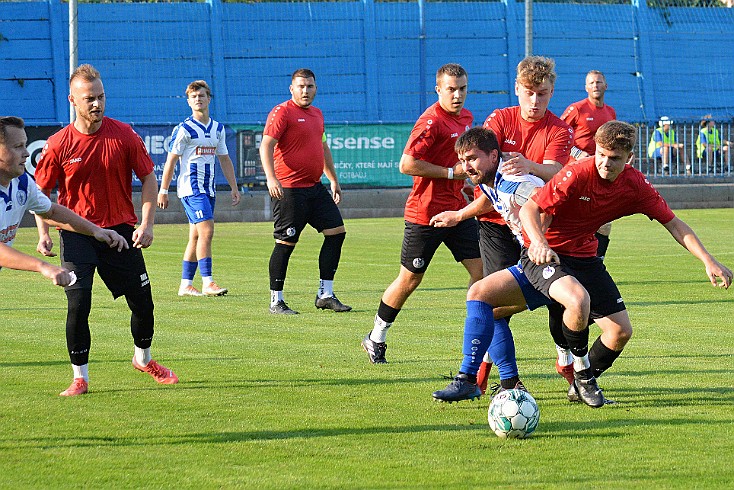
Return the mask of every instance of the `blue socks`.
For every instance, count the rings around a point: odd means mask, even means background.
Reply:
[[[202,277],[212,277],[212,257],[208,257],[203,259],[198,260],[198,264],[200,271]]]
[[[489,354],[495,365],[498,369],[500,380],[504,380],[519,376],[517,365],[516,355],[513,337],[506,318],[494,320],[494,334],[489,349]]]
[[[460,372],[472,375],[476,375],[485,353],[488,349],[492,340],[494,332],[494,326],[493,307],[490,305],[481,301],[472,300],[466,302],[467,308],[467,315],[464,330],[463,353],[464,357],[461,365]]]
[[[190,281],[193,281],[197,268],[198,264],[197,262],[183,261],[182,270],[182,279]]]

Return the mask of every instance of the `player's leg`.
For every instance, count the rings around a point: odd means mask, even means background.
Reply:
[[[598,318],[594,320],[601,329],[603,333],[596,339],[589,352],[590,365],[594,376],[598,378],[603,373],[611,367],[614,362],[619,356],[632,335],[632,326],[626,310],[624,310],[602,318]]]
[[[492,274],[471,286],[467,295],[467,315],[465,321],[463,339],[463,360],[458,374],[446,388],[432,393],[435,400],[450,402],[477,398],[481,395],[476,376],[484,356],[493,340],[495,325],[493,310],[494,306],[523,306],[526,301],[519,284],[509,269]]]
[[[115,299],[124,295],[131,313],[130,326],[134,344],[134,354],[132,360],[132,364],[135,369],[149,374],[160,384],[174,384],[178,382],[178,377],[170,370],[152,359],[151,352],[151,346],[154,333],[154,307],[150,282],[141,248],[132,248],[118,252],[114,249],[102,249],[98,269],[100,276],[103,280]],[[120,225],[113,228],[131,243],[134,228],[129,225]]]
[[[434,254],[446,234],[445,229],[411,223],[406,221],[401,252],[401,265],[399,275],[388,287],[383,294],[373,324],[373,328],[362,341],[362,347],[368,354],[370,362],[377,364],[387,363],[385,357],[387,332],[396,319],[404,304],[413,292],[420,284]]]
[[[227,294],[228,290],[217,285],[214,281],[212,271],[212,243],[214,232],[214,218],[215,198],[204,194],[198,194],[184,198],[184,207],[190,223],[195,229],[190,235],[190,244],[192,236],[195,240],[193,244],[195,257],[203,282],[202,294],[208,296],[221,296]]]
[[[75,396],[87,393],[89,380],[88,363],[91,344],[91,337],[89,325],[89,316],[91,311],[93,279],[97,264],[97,250],[93,238],[72,232],[63,230],[60,233],[60,251],[62,267],[75,273],[77,280],[73,285],[65,287],[67,300],[66,335],[67,348],[72,367],[73,377],[71,385],[64,391],[59,394],[62,396]]]
[[[323,185],[319,183],[311,191],[313,195],[310,200],[312,203],[309,224],[325,236],[319,254],[319,286],[315,300],[315,307],[319,309],[328,309],[338,312],[346,312],[351,311],[352,307],[342,303],[336,296],[334,292],[334,278],[340,262],[342,249],[346,234],[345,228],[341,214],[332,197]]]
[[[283,291],[290,257],[298,241],[300,234],[306,225],[305,198],[302,190],[294,188],[284,188],[282,200],[270,199],[273,207],[275,245],[269,262],[270,298],[270,313],[275,314],[299,314],[290,308],[284,300]]]
[[[188,240],[182,263],[182,275],[178,293],[179,296],[191,296],[198,297],[204,295],[200,291],[193,286],[193,282],[198,266],[198,262],[196,256],[196,251],[198,240],[198,234],[195,223],[189,223],[189,229]]]
[[[574,382],[573,365],[573,358],[567,340],[563,333],[563,306],[556,302],[554,302],[548,306],[549,327],[551,335],[554,341],[557,354],[556,365],[556,372],[566,379],[570,385]]]

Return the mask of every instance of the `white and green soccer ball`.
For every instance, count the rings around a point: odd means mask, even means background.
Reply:
[[[536,429],[539,423],[540,413],[538,406],[532,395],[525,391],[516,389],[512,389],[501,392],[494,396],[488,410],[488,421],[491,429],[499,438],[525,438],[531,435]]]

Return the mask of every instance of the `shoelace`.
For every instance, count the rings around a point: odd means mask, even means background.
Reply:
[[[491,392],[491,397],[494,397],[502,388],[501,384],[497,383],[492,383],[489,388]]]
[[[168,377],[168,369],[164,368],[154,361],[152,359],[146,367],[148,372],[156,378],[164,378]]]

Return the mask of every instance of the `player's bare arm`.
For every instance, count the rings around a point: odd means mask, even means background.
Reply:
[[[283,188],[275,174],[274,151],[277,141],[275,138],[267,135],[263,135],[259,150],[261,162],[266,176],[268,190],[271,197],[281,200],[283,196]]]
[[[458,162],[452,167],[445,167],[422,160],[417,159],[410,155],[403,154],[401,158],[399,166],[400,172],[406,175],[431,178],[440,179],[450,179],[461,180],[467,177],[462,164]]]
[[[113,230],[102,228],[81,217],[67,208],[54,202],[48,212],[39,215],[47,225],[45,229],[48,230],[48,226],[54,226],[66,230],[94,237],[98,241],[107,243],[111,248],[115,248],[119,251],[130,248],[124,237],[123,237]]]
[[[531,198],[522,207],[519,214],[523,229],[531,242],[528,248],[528,256],[535,264],[540,265],[552,263],[559,263],[560,261],[557,255],[549,246],[544,234],[548,224],[540,207]]]
[[[141,223],[135,230],[132,235],[133,241],[133,246],[137,248],[147,248],[153,243],[153,227],[156,208],[155,204],[158,191],[157,181],[154,172],[140,178],[142,183],[141,196],[142,205],[141,210]]]
[[[731,270],[716,260],[706,249],[693,230],[683,221],[676,217],[669,222],[663,225],[676,240],[693,255],[703,262],[708,277],[712,285],[728,289],[732,282],[733,274]]]
[[[552,160],[545,160],[540,164],[526,158],[521,154],[517,152],[504,152],[503,156],[502,173],[506,175],[526,175],[531,174],[536,176],[547,182],[554,175],[564,166],[560,163]]]
[[[53,257],[57,255],[53,250],[53,241],[49,233],[49,226],[40,216],[36,215],[35,218],[39,239],[37,246],[37,252],[48,257]],[[42,190],[45,194],[49,195],[51,191]]]
[[[230,187],[230,192],[232,200],[232,207],[236,206],[239,204],[241,197],[238,189],[234,171],[233,163],[229,155],[220,155],[219,157],[220,166],[225,177]]]
[[[457,211],[445,211],[432,217],[430,221],[430,225],[436,227],[452,227],[458,225],[461,221],[481,215],[486,213],[493,209],[492,203],[486,195],[483,193],[462,209]]]
[[[73,279],[69,271],[61,267],[55,266],[39,259],[18,251],[0,242],[0,267],[33,272],[39,272],[45,277],[51,280],[54,285],[63,286],[69,285]]]
[[[157,205],[162,209],[166,209],[169,204],[169,199],[168,192],[173,176],[176,164],[181,156],[173,153],[168,153],[162,176],[160,189],[157,198]]]
[[[333,159],[333,156],[327,143],[324,140],[323,144],[324,154],[324,172],[329,180],[333,199],[336,204],[339,204],[341,200],[341,188],[338,179]]]

